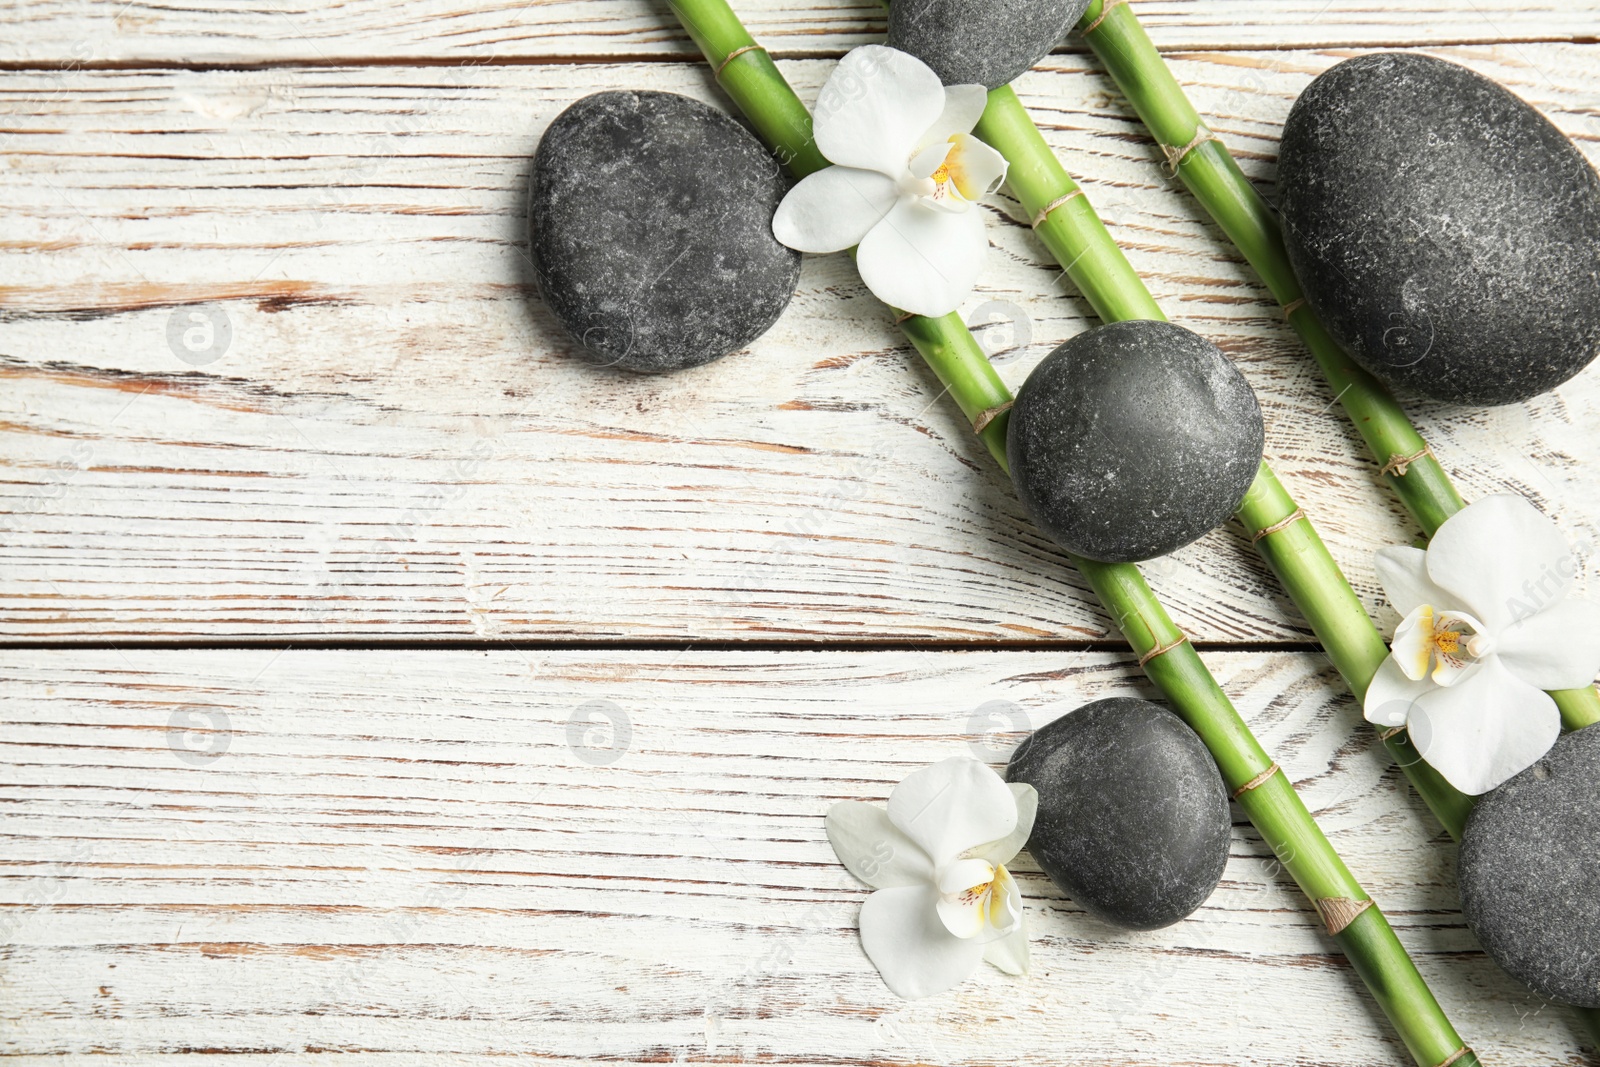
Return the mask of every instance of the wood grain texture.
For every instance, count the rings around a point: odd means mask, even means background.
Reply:
[[[643,378],[593,370],[577,361],[536,298],[523,246],[528,159],[545,124],[576,97],[630,84],[718,99],[699,66],[671,64],[12,73],[0,80],[9,209],[0,226],[0,513],[0,633],[9,638],[384,637],[1031,641],[1101,639],[1109,627],[842,257],[810,258],[792,307],[750,351],[675,377]],[[1193,202],[1162,175],[1148,139],[1091,60],[1068,56],[1021,80],[1021,92],[1170,315],[1225,347],[1256,387],[1267,413],[1269,453],[1374,611],[1371,551],[1413,536],[1276,307]],[[1600,461],[1600,373],[1593,371],[1529,404],[1482,412],[1413,405],[1425,434],[1471,496],[1506,487],[1529,494],[1576,538],[1594,542],[1600,510],[1581,473]],[[1302,641],[1307,631],[1232,528],[1148,568],[1180,626],[1201,641]],[[1013,387],[1054,346],[1092,321],[1005,198],[991,207],[992,264],[965,310],[977,321],[1009,313],[1026,325],[985,333],[998,348],[1027,335],[996,361]],[[1345,51],[1179,54],[1176,72],[1255,178],[1271,182],[1276,131],[1297,90]],[[1524,93],[1592,153],[1600,142],[1592,48],[1547,44],[1438,50]],[[832,64],[793,60],[784,69],[810,98]]]
[[[865,892],[833,860],[821,816],[839,798],[881,800],[909,770],[974,746],[997,763],[1019,734],[1095,697],[1143,691],[1133,663],[1116,655],[1031,652],[556,653],[62,650],[12,653],[0,696],[1,1051],[15,1063],[95,1053],[97,1062],[210,1064],[238,1053],[303,1064],[336,1050],[350,1063],[646,1062],[1389,1065],[1406,1059],[1352,972],[1241,816],[1222,886],[1194,917],[1166,930],[1129,934],[1100,925],[1059,893],[1026,857],[1018,862],[1036,968],[1026,982],[986,969],[948,996],[908,1004],[889,995],[860,950],[853,925]],[[1581,1064],[1566,1018],[1505,978],[1476,948],[1455,905],[1453,850],[1358,718],[1330,670],[1303,654],[1214,653],[1206,658],[1359,876],[1381,902],[1453,1020],[1489,1064]]]
[[[336,63],[373,58],[488,63],[604,57],[649,59],[693,55],[693,48],[660,0],[536,0],[530,2],[419,0],[251,0],[226,4],[140,0],[90,5],[71,0],[31,0],[9,20],[0,60],[40,66],[170,61],[185,64]],[[1494,4],[1437,0],[1138,0],[1138,10],[1158,46],[1169,49],[1257,48],[1567,40],[1594,40],[1600,8],[1596,0],[1511,0]],[[734,5],[754,35],[778,56],[797,57],[833,54],[882,38],[883,7],[869,0],[742,0]]]

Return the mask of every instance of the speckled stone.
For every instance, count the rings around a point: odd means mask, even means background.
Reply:
[[[788,187],[772,157],[752,135],[722,112],[690,98],[654,91],[608,91],[585,97],[563,111],[549,126],[534,156],[529,209],[531,251],[543,299],[577,343],[577,353],[594,364],[658,373],[704,364],[747,346],[771,326],[791,298],[799,278],[800,255],[778,243],[771,231],[772,217]]]
[[[1027,848],[1044,871],[1077,904],[1104,921],[1133,929],[1157,929],[1185,918],[1206,901],[1218,883],[1227,860],[1230,828],[1227,793],[1219,773],[1203,743],[1173,712],[1137,698],[1111,698],[1092,702],[1035,731],[1018,749],[1008,767],[1007,780],[1032,784],[1039,794],[1039,808]]]
[[[1006,449],[1018,495],[1036,523],[1066,550],[1101,562],[1131,562],[1151,558],[1186,545],[1232,516],[1257,472],[1263,449],[1263,420],[1253,390],[1217,347],[1186,329],[1166,322],[1128,321],[1099,327],[1068,340],[1037,366],[1018,393],[1010,417]]]
[[[1600,727],[1591,727],[1563,736],[1543,759],[1481,798],[1470,816],[1460,845],[1459,876],[1462,908],[1469,925],[1491,957],[1544,998],[1600,1009]]]
[[[1283,131],[1278,180],[1288,253],[1309,303],[1336,339],[1369,371],[1392,386],[1446,401],[1490,405],[1517,402],[1553,388],[1582,370],[1600,351],[1600,178],[1571,143],[1535,109],[1491,81],[1455,64],[1416,53],[1375,53],[1342,62],[1316,78],[1295,103]]]
[[[887,45],[915,55],[935,71],[946,85],[978,83],[992,89],[1008,83],[1033,67],[1059,43],[1088,6],[1089,0],[897,0],[890,6]]]

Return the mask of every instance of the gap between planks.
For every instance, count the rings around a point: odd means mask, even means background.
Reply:
[[[627,652],[688,651],[701,653],[746,652],[818,653],[911,652],[937,653],[954,652],[1040,652],[1133,654],[1126,642],[1114,640],[1026,639],[1004,640],[829,639],[818,641],[769,639],[737,640],[592,638],[576,639],[471,639],[365,638],[316,639],[219,637],[173,639],[78,640],[64,639],[0,641],[0,652],[13,651],[277,650],[322,651],[443,651]],[[1322,654],[1322,646],[1314,641],[1206,641],[1189,642],[1199,652]]]

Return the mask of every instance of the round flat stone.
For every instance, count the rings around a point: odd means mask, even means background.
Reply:
[[[1131,562],[1162,555],[1196,539],[1231,517],[1257,473],[1264,442],[1262,415],[1251,387],[1216,346],[1180,326],[1156,321],[1126,321],[1102,326],[1068,340],[1035,368],[1018,393],[1010,417],[1006,449],[1018,495],[1036,523],[1066,550],[1102,562]]]
[[[1600,1008],[1600,727],[1591,727],[1563,736],[1543,759],[1481,798],[1469,818],[1461,843],[1459,870],[1461,904],[1468,924],[1492,958],[1543,997],[1588,1008]]]
[[[1075,903],[1106,922],[1133,929],[1154,929],[1180,921],[1204,903],[1218,884],[1228,856],[1230,824],[1227,792],[1205,744],[1173,712],[1138,698],[1108,698],[1090,703],[1033,732],[1012,757],[1006,779],[1033,785],[1039,795],[1038,813],[1027,847],[1042,869]]]
[[[1008,83],[1033,67],[1059,43],[1088,6],[1089,0],[895,0],[889,11],[887,45],[915,55],[937,73],[944,84],[980,84],[992,89]]]
[[[689,98],[663,92],[609,91],[585,97],[563,111],[549,126],[534,156],[529,209],[531,248],[541,294],[559,322],[577,340],[577,353],[594,364],[658,373],[704,364],[747,346],[770,327],[790,300],[799,279],[800,255],[778,243],[771,231],[772,217],[788,187],[773,158],[751,134],[721,111]]]
[[[1376,53],[1341,62],[1315,79],[1300,96],[1286,121],[1280,150],[1278,184],[1288,254],[1310,305],[1353,358],[1389,385],[1446,401],[1490,405],[1517,402],[1553,388],[1582,370],[1600,349],[1600,178],[1578,150],[1541,113],[1493,82],[1456,64],[1416,53]]]

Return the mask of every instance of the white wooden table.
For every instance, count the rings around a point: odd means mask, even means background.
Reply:
[[[0,46],[4,219],[0,224],[0,639],[6,644],[0,692],[0,1051],[20,1065],[66,1056],[102,1063],[365,1063],[660,1063],[1395,1064],[1405,1057],[1352,972],[1241,816],[1222,887],[1190,921],[1142,935],[1102,927],[1022,863],[1037,971],[1023,983],[988,969],[949,996],[907,1004],[888,994],[858,947],[853,922],[864,893],[832,859],[820,816],[838,798],[880,799],[912,767],[971,750],[999,763],[1019,734],[1102,694],[1151,693],[1063,556],[1029,525],[1003,480],[842,257],[813,258],[782,321],[746,353],[670,378],[623,377],[581,365],[534,296],[523,246],[528,159],[546,123],[575,98],[606,87],[655,87],[726,104],[661,3],[246,0],[229,4],[31,0],[11,6]],[[1303,623],[1232,527],[1147,568],[1153,584],[1392,921],[1459,1029],[1490,1064],[1584,1063],[1570,1020],[1502,975],[1478,950],[1456,906],[1453,848],[1373,740]],[[1224,346],[1262,395],[1271,457],[1382,622],[1370,553],[1413,534],[1261,285],[1156,163],[1157,151],[1092,58],[1069,46],[1019,82],[1020,93],[1171,316]],[[1138,9],[1199,106],[1255,179],[1271,185],[1278,129],[1297,91],[1330,63],[1371,47],[1421,48],[1476,68],[1522,94],[1600,160],[1600,3],[1322,0],[1141,1]],[[1600,538],[1600,369],[1549,396],[1490,412],[1412,405],[1424,433],[1469,494],[1522,491],[1590,544]],[[1025,322],[1000,368],[1013,386],[1057,343],[1090,325],[1089,313],[1003,196],[992,213],[993,267],[968,310],[999,301]],[[882,37],[877,7],[847,0],[736,4],[807,98],[845,48]]]

